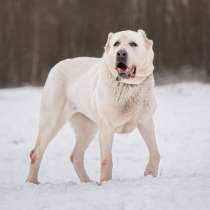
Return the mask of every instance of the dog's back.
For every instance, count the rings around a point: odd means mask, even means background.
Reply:
[[[52,69],[50,74],[61,74],[64,79],[68,84],[68,85],[72,85],[75,82],[83,75],[89,70],[90,70],[92,66],[99,62],[101,59],[102,58],[86,57],[76,57],[78,58],[66,59],[64,60],[55,65]]]

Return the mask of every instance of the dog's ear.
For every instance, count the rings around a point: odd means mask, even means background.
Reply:
[[[107,41],[104,47],[104,51],[107,52],[109,51],[110,47],[110,41],[113,34],[111,31],[108,35]]]
[[[146,34],[144,30],[140,29],[137,31],[137,32],[143,36],[145,43],[145,45],[147,49],[151,49],[153,46],[153,40],[149,39]]]

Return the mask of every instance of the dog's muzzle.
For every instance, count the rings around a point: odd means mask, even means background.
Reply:
[[[133,66],[130,68],[127,66],[128,54],[126,50],[124,49],[122,49],[118,51],[116,57],[116,69],[118,73],[118,77],[125,79],[128,79],[132,77],[135,77],[136,71],[136,66]]]

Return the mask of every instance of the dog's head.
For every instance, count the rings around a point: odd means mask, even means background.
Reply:
[[[153,63],[153,59],[154,55],[152,47],[153,47],[153,41],[147,38],[146,33],[142,30],[138,30],[137,32],[133,31],[123,31],[115,33],[109,33],[108,38],[106,44],[104,48],[104,53],[103,57],[108,67],[112,74],[116,79],[121,81],[125,83],[137,84],[139,80],[148,75],[154,70]]]

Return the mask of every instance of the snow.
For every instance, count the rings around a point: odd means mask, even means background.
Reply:
[[[74,135],[68,123],[50,145],[43,160],[40,172],[40,185],[25,183],[29,162],[28,154],[35,141],[38,124],[41,89],[28,87],[13,89],[0,89],[0,191],[0,210],[7,210],[42,210],[55,210],[60,209],[67,210],[125,210],[154,209],[158,210],[168,209],[201,210],[210,209],[210,108],[210,85],[198,83],[179,83],[181,84],[162,86],[156,88],[158,104],[155,120],[158,142],[161,153],[161,161],[159,178],[143,177],[144,170],[148,156],[146,148],[142,139],[136,130],[129,135],[116,135],[113,147],[113,157],[114,161],[113,180],[101,186],[94,184],[80,184],[69,159],[74,143]],[[97,139],[95,139],[89,148],[86,155],[86,164],[88,173],[94,180],[98,180],[100,171],[99,164],[99,149]]]

